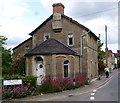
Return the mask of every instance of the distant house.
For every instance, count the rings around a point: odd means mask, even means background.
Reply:
[[[105,51],[107,58],[106,58],[104,59],[104,63],[107,65],[108,65],[109,68],[113,69],[115,64],[115,60],[116,56],[115,58],[115,53],[112,52],[112,50],[108,50],[108,49],[109,48],[105,49]],[[107,59],[107,63],[106,60],[106,59]]]
[[[115,53],[115,57],[119,60],[120,60],[120,50],[117,50],[117,53]]]
[[[86,27],[69,17],[65,15],[64,14],[64,7],[65,6],[60,3],[55,3],[57,4],[53,4],[53,14],[49,17],[39,26],[28,35],[32,36],[27,40],[17,46],[13,49],[13,61],[15,61],[21,57],[25,56],[26,58],[26,75],[33,75],[38,77],[37,80],[41,82],[44,77],[44,76],[48,76],[48,75],[54,78],[56,78],[63,77],[61,78],[69,77],[73,77],[78,73],[85,73],[87,78],[92,79],[98,76],[98,60],[97,47],[97,43],[98,37],[90,30]],[[37,83],[40,84],[40,82]]]
[[[114,53],[115,57],[115,64],[117,64],[117,67],[120,68],[120,50],[117,50],[117,53]]]

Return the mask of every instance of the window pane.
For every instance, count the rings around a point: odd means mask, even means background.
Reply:
[[[68,37],[73,37],[73,35],[74,34],[70,33],[69,32]]]
[[[49,38],[48,34],[46,37],[45,35],[45,40],[49,39]]]
[[[25,48],[25,52],[26,54],[29,50],[29,46],[26,46]]]
[[[67,65],[65,66],[64,67],[64,77],[68,77],[68,65]]]
[[[69,61],[67,59],[65,62],[64,60],[64,65],[67,64],[68,66]]]
[[[73,38],[69,38],[69,45],[73,45]]]

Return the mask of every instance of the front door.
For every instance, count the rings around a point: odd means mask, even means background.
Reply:
[[[45,76],[45,71],[43,66],[43,62],[42,61],[38,61],[40,62],[37,62],[37,85],[41,85],[41,83]]]

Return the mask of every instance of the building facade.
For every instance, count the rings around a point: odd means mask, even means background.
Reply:
[[[58,76],[65,77],[73,77],[78,73],[85,73],[87,78],[92,79],[98,76],[98,60],[97,47],[97,43],[98,37],[90,30],[86,27],[69,17],[65,15],[64,14],[64,7],[65,6],[60,3],[55,3],[57,4],[53,4],[53,14],[39,26],[29,34],[32,37],[20,44],[16,47],[13,50],[13,61],[14,61],[21,57],[25,55],[26,59],[26,74],[29,75],[41,76],[40,80],[42,80],[42,76],[46,76],[49,75],[55,78],[60,77]],[[37,72],[38,68],[41,69],[39,72]]]

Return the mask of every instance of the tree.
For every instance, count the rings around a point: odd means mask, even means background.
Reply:
[[[6,47],[7,43],[6,42],[7,38],[3,36],[0,36],[0,45],[1,49],[0,53],[2,54],[0,54],[2,57],[2,70],[3,76],[5,74],[9,74],[10,72],[11,64],[12,60],[11,55],[11,49],[7,49]]]
[[[19,74],[19,75],[27,73],[25,71],[25,57],[21,57],[21,58],[15,61],[12,65],[12,69],[14,74]]]
[[[99,72],[104,70],[105,66],[103,60],[105,57],[105,53],[102,49],[103,44],[100,39],[99,41],[98,39],[98,68]]]
[[[99,41],[98,39],[98,59],[104,59],[105,57],[105,53],[102,49],[103,44],[100,39]]]
[[[118,59],[117,62],[117,67],[120,68],[120,59]]]

